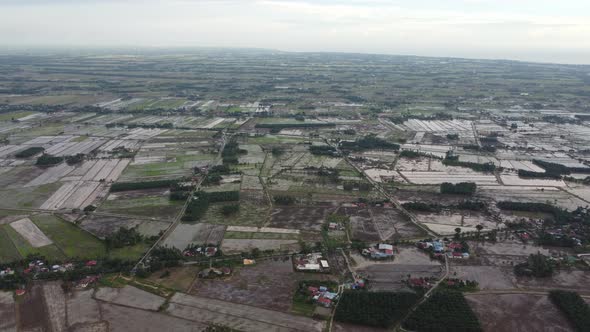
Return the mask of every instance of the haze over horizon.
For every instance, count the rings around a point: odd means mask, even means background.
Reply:
[[[315,1],[295,0],[234,0],[202,1],[180,0],[165,1],[151,0],[97,1],[49,0],[0,0],[0,47],[60,46],[81,47],[131,46],[138,47],[229,47],[274,49],[288,51],[341,52],[520,60],[542,62],[590,64],[590,2],[581,0],[560,1],[542,0],[462,0],[448,1],[324,0]]]

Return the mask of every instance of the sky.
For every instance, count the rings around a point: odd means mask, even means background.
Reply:
[[[545,62],[590,64],[590,0],[314,0],[6,0],[0,0],[0,47],[66,46],[71,47],[227,47],[276,49],[285,51],[344,52],[523,60]]]

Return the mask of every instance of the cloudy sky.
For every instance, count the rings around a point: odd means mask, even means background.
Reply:
[[[153,46],[162,47],[183,46],[272,48],[289,51],[332,51],[483,58],[497,58],[569,63],[590,63],[590,0],[283,0],[0,0],[0,46]]]

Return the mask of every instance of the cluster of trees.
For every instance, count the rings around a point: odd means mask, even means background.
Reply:
[[[172,123],[164,123],[146,124],[124,123],[109,123],[104,125],[107,128],[119,127],[123,127],[125,126],[130,129],[138,128],[151,129],[173,129],[174,127]]]
[[[206,195],[203,194],[203,192],[198,192],[193,196],[186,209],[185,214],[182,218],[183,221],[197,221],[204,215],[207,210],[209,206],[209,202]]]
[[[420,211],[427,212],[438,212],[444,209],[455,209],[477,211],[484,211],[486,208],[486,203],[479,201],[473,201],[467,200],[453,205],[444,205],[436,203],[414,202],[407,202],[402,204],[403,207],[410,210]]]
[[[373,134],[369,134],[352,142],[348,141],[344,141],[340,142],[340,146],[344,149],[356,151],[369,150],[375,149],[394,150],[399,150],[400,146],[399,144],[392,143],[382,139]]]
[[[79,153],[78,154],[70,156],[66,156],[65,159],[67,164],[69,165],[73,165],[81,163],[85,158],[85,154]]]
[[[16,158],[27,158],[35,155],[46,150],[42,147],[30,147],[17,153],[15,155]]]
[[[529,255],[526,262],[519,264],[514,267],[515,274],[521,276],[531,276],[539,278],[549,277],[553,274],[555,267],[553,262],[546,256],[540,253]]]
[[[336,123],[322,122],[308,122],[306,123],[259,123],[254,126],[257,128],[281,129],[290,128],[313,128],[330,127],[334,127]]]
[[[108,249],[116,248],[120,248],[128,246],[132,246],[139,243],[143,240],[143,236],[138,232],[137,232],[136,228],[130,228],[128,229],[124,227],[120,227],[118,231],[110,235],[105,238],[105,242]]]
[[[542,172],[537,172],[519,169],[518,172],[518,176],[522,178],[533,178],[552,179],[561,179],[561,175],[556,173]]]
[[[440,185],[440,192],[443,194],[469,195],[475,194],[477,186],[474,182],[461,182],[456,184],[445,182]]]
[[[149,276],[149,273],[155,272],[165,268],[180,266],[182,261],[184,258],[181,251],[175,248],[163,247],[155,247],[150,254],[149,267],[146,271],[137,271],[137,275],[140,277],[144,277]]]
[[[355,189],[357,189],[360,191],[370,191],[372,187],[371,183],[366,182],[356,181],[347,181],[343,183],[343,189],[346,191],[351,191]]]
[[[446,137],[447,139],[452,140],[458,140],[459,138],[459,134],[455,133],[456,134],[447,134]]]
[[[291,205],[295,203],[296,201],[295,197],[291,196],[281,195],[277,195],[273,197],[273,199],[274,203],[278,205]]]
[[[187,221],[197,221],[204,215],[208,208],[210,203],[223,202],[239,201],[239,191],[206,192],[200,191],[193,195],[192,199],[189,203],[186,210],[185,214],[182,218],[182,220]]]
[[[310,153],[316,155],[337,156],[338,154],[337,150],[333,147],[328,145],[312,145],[309,148]]]
[[[563,165],[542,160],[534,159],[532,162],[536,165],[544,169],[548,173],[563,175],[568,175],[571,173],[590,173],[590,168],[586,167],[570,167]]]
[[[477,281],[473,280],[451,279],[446,279],[448,280],[444,281],[440,284],[442,289],[448,289],[455,290],[463,292],[470,292],[475,291],[477,290],[479,285]]]
[[[561,247],[574,247],[578,243],[574,239],[569,236],[555,236],[555,235],[543,232],[540,235],[537,241],[538,244],[541,245]]]
[[[403,323],[404,329],[414,331],[442,331],[440,332],[468,331],[473,332],[482,331],[479,321],[477,317],[461,292],[454,290],[443,290],[435,292],[410,315]]]
[[[402,150],[399,155],[400,157],[411,158],[427,157],[431,157],[435,158],[440,159],[440,158],[430,154],[422,152],[410,150]]]
[[[570,291],[556,290],[552,290],[549,294],[550,300],[561,310],[576,329],[578,331],[590,331],[590,307],[579,294]]]
[[[60,163],[64,161],[64,157],[60,157],[54,156],[48,154],[44,154],[38,158],[36,162],[36,165],[41,166],[46,166],[55,165]]]
[[[182,180],[177,179],[175,180],[160,180],[137,182],[122,182],[114,183],[111,187],[111,192],[116,192],[134,190],[149,189],[160,188],[164,188],[171,187],[178,184]]]
[[[312,145],[308,147],[311,154],[318,155],[333,156],[337,156],[339,155],[336,149],[335,148],[328,145]]]
[[[496,167],[493,163],[486,163],[482,164],[478,163],[470,162],[459,161],[457,156],[451,157],[447,156],[443,161],[443,164],[447,166],[456,166],[469,168],[476,171],[490,173],[495,171]]]
[[[212,167],[208,172],[204,180],[203,181],[203,185],[219,185],[222,179],[222,175],[226,175],[231,173],[231,168],[227,165],[223,164],[221,165],[217,165]]]
[[[74,265],[73,270],[69,270],[65,272],[41,272],[34,275],[34,278],[40,280],[55,280],[74,281],[79,280],[88,275],[93,275],[109,273],[129,273],[136,262],[124,260],[118,258],[114,259],[107,258],[99,260],[97,265],[90,267],[85,265],[85,261],[73,261]],[[17,272],[12,275],[6,275],[0,278],[0,289],[7,290],[16,289],[26,285],[32,275],[25,275],[20,272],[23,268],[28,266],[29,262],[39,260],[43,261],[49,266],[56,264],[63,266],[64,262],[60,260],[47,260],[43,255],[30,254],[24,259],[4,265],[0,265],[0,269],[11,268]],[[72,260],[67,261],[72,263]]]
[[[571,212],[552,205],[544,203],[522,202],[502,201],[497,203],[497,205],[500,209],[507,210],[548,213],[552,215],[555,222],[559,224],[565,224],[579,222],[589,224],[590,222],[590,212],[587,208],[579,207]]]
[[[239,155],[247,154],[247,150],[241,149],[240,150],[239,145],[235,139],[236,138],[232,138],[232,140],[226,144],[222,152],[222,157],[223,163],[224,165],[231,164],[237,164],[239,159]]]
[[[238,213],[240,209],[240,205],[238,204],[233,204],[229,205],[224,205],[221,210],[221,211],[224,216],[229,216]]]
[[[418,295],[411,292],[373,292],[345,291],[339,301],[335,314],[334,319],[338,321],[356,324],[373,326],[385,328],[390,328],[407,314],[409,310],[418,300]]]
[[[489,152],[494,152],[498,149],[494,146],[490,145],[484,145],[480,147],[479,145],[473,144],[463,145],[463,149],[468,150],[482,151]]]

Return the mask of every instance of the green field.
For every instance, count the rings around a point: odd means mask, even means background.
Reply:
[[[156,196],[145,196],[133,198],[125,197],[110,200],[106,200],[99,209],[100,212],[149,217],[165,219],[175,217],[182,207],[185,201],[171,201],[167,195],[158,195]]]
[[[202,154],[188,155],[181,153],[166,155],[168,162],[159,162],[140,165],[131,165],[127,167],[121,177],[122,180],[126,180],[133,179],[150,177],[151,178],[157,178],[166,179],[192,175],[193,162],[198,161],[203,161],[214,160],[217,156],[213,154]]]
[[[37,208],[43,204],[62,184],[58,182],[52,183],[34,187],[23,187],[16,189],[4,190],[0,190],[0,195],[3,199],[0,202],[0,208]]]
[[[63,260],[67,256],[54,244],[53,244],[37,248],[32,247],[28,242],[9,225],[3,225],[3,229],[8,236],[9,237],[21,258],[24,258],[31,254],[40,254],[48,259]]]
[[[9,235],[5,229],[7,227],[11,227],[8,225],[2,225],[0,228],[0,262],[8,262],[12,261],[19,260],[21,257],[17,249],[13,243]]]
[[[20,111],[18,112],[12,112],[1,114],[0,115],[0,121],[10,121],[14,119],[19,119],[36,113],[37,112],[27,111]]]
[[[104,243],[95,237],[70,223],[51,215],[35,215],[30,218],[54,243],[67,257],[94,258],[105,256],[106,252]]]
[[[224,239],[272,239],[291,240],[295,240],[300,237],[296,234],[271,233],[257,232],[239,232],[229,231],[224,233]]]

